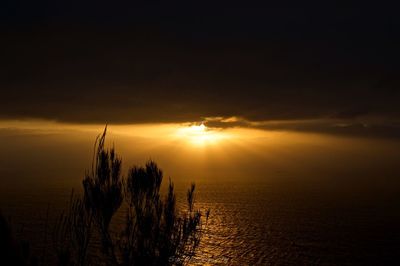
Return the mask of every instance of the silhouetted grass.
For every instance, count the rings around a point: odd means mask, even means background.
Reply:
[[[163,179],[163,173],[154,161],[147,162],[145,166],[134,166],[129,169],[126,179],[122,176],[121,169],[122,160],[117,155],[114,148],[105,149],[106,127],[103,133],[96,138],[92,166],[83,179],[83,196],[76,196],[72,191],[68,209],[62,213],[56,222],[52,234],[52,242],[57,265],[181,265],[185,264],[194,256],[203,232],[202,214],[194,208],[194,200],[195,184],[192,184],[187,193],[187,210],[178,212],[176,208],[176,200],[173,183],[169,180],[168,192],[163,198],[160,193],[160,189]],[[50,254],[44,250],[40,260],[30,259],[29,253],[24,246],[15,242],[7,221],[0,214],[0,224],[2,261],[10,261],[12,265],[29,265],[44,264],[49,261],[44,257]],[[125,222],[117,233],[110,231],[110,225],[117,212],[121,210],[123,205],[126,213]],[[101,249],[94,252],[88,251],[96,249],[95,241],[100,239]],[[209,213],[208,209],[205,219],[207,221]],[[47,221],[45,230],[47,234]]]

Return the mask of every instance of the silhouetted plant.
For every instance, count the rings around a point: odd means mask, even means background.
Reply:
[[[107,126],[102,135],[96,139],[94,157],[91,172],[87,173],[83,181],[84,192],[84,196],[83,200],[85,204],[87,212],[91,213],[93,216],[101,237],[103,250],[107,254],[109,259],[115,262],[117,259],[115,253],[114,244],[111,237],[109,227],[112,218],[119,208],[123,200],[122,189],[121,164],[121,159],[116,156],[114,148],[107,150],[104,147],[105,138],[107,129]]]
[[[179,213],[176,209],[176,201],[173,182],[169,181],[168,192],[165,198],[161,199],[160,190],[163,178],[163,174],[155,162],[150,161],[143,167],[132,167],[129,171],[125,182],[121,174],[121,160],[115,153],[115,149],[107,150],[104,147],[107,126],[102,134],[96,138],[91,172],[85,175],[83,182],[84,193],[82,199],[75,197],[71,194],[70,207],[67,213],[62,214],[57,224],[53,236],[59,265],[83,265],[88,264],[88,251],[94,231],[97,232],[102,244],[102,253],[105,257],[104,262],[108,265],[178,265],[185,264],[194,254],[200,242],[203,226],[200,212],[194,209],[194,195],[195,187],[193,183],[187,193],[188,210]],[[124,197],[127,203],[126,217],[125,224],[118,236],[110,234],[110,224],[114,216],[120,208]],[[210,212],[206,212],[206,221]],[[93,230],[94,226],[98,230]]]
[[[201,235],[201,214],[197,211],[193,211],[194,197],[194,192],[195,188],[194,183],[188,193],[188,211],[184,213],[183,217],[178,216],[176,209],[176,203],[173,183],[170,181],[167,195],[164,201],[161,200],[160,193],[160,187],[163,177],[162,171],[158,167],[155,162],[150,161],[143,167],[133,167],[129,172],[125,187],[126,198],[128,205],[128,210],[126,220],[126,226],[122,236],[121,247],[124,265],[157,265],[182,264],[194,255],[194,252],[199,243]]]
[[[72,191],[69,205],[69,209],[66,213],[62,213],[59,219],[56,223],[53,235],[53,241],[56,252],[57,259],[60,265],[85,265],[86,261],[88,248],[92,234],[93,214],[86,209],[83,201],[79,197],[75,197]]]

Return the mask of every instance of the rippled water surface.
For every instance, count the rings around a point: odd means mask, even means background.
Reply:
[[[262,133],[249,141],[245,140],[213,147],[194,147],[158,139],[157,146],[153,138],[111,135],[111,141],[116,140],[118,150],[123,159],[124,174],[131,163],[142,164],[149,156],[154,157],[164,171],[166,181],[170,175],[175,183],[179,207],[184,207],[186,190],[192,181],[196,181],[196,206],[202,210],[211,209],[211,214],[196,256],[190,262],[195,265],[399,265],[400,235],[400,174],[398,163],[400,156],[400,143],[396,141],[347,138],[318,135],[286,133]],[[39,242],[51,247],[51,239],[45,237],[55,218],[67,206],[72,186],[79,194],[83,174],[90,164],[93,141],[98,131],[84,133],[72,131],[50,132],[13,131],[8,129],[0,132],[2,151],[0,155],[0,208],[5,215],[11,218],[16,234],[30,241],[36,253],[53,253],[52,248],[44,248]],[[124,222],[121,213],[114,220],[115,227]]]
[[[198,184],[197,199],[197,207],[203,210],[210,208],[211,213],[198,253],[190,263],[194,265],[361,265],[389,265],[396,261],[399,248],[399,212],[397,196],[388,192],[371,200],[371,196],[363,197],[362,193],[356,194],[358,200],[354,200],[354,194],[343,194],[339,197],[334,193],[316,187],[300,188],[293,186],[280,187],[281,184],[261,183],[203,183]],[[70,191],[60,188],[40,193],[29,191],[21,195],[9,191],[2,194],[2,208],[5,214],[12,216],[13,221],[29,238],[42,239],[44,235],[47,206],[49,206],[50,222],[53,213],[57,213],[68,200]],[[177,190],[179,205],[184,203],[183,195],[186,184],[177,184]],[[117,217],[117,223],[122,221]]]

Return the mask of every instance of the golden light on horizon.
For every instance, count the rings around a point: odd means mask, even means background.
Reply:
[[[321,141],[327,141],[332,137],[324,136],[319,134],[303,133],[284,131],[270,131],[253,128],[237,127],[209,127],[204,123],[189,122],[185,123],[129,124],[109,125],[107,131],[109,143],[115,143],[118,148],[125,147],[130,151],[134,148],[137,152],[138,147],[135,143],[140,143],[147,156],[152,156],[155,150],[167,147],[172,148],[176,151],[184,151],[190,154],[202,154],[201,151],[206,150],[218,156],[224,154],[224,159],[234,157],[237,150],[243,150],[264,157],[269,155],[262,151],[267,148],[270,151],[278,147],[301,144],[314,145],[314,143]],[[69,140],[83,138],[92,140],[103,131],[105,125],[97,124],[73,124],[42,120],[0,120],[0,128],[17,135],[33,135],[37,136],[44,135],[56,138],[59,136]]]
[[[199,125],[191,125],[178,128],[176,135],[181,138],[193,145],[199,146],[203,146],[207,144],[216,144],[222,140],[227,138],[230,136],[225,133],[218,130],[209,128],[202,123]]]

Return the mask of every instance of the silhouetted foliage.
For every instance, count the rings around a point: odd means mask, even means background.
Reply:
[[[181,217],[177,215],[176,208],[176,203],[173,184],[170,180],[167,197],[162,201],[160,195],[160,187],[163,177],[162,171],[158,167],[153,161],[149,161],[145,167],[135,167],[130,169],[126,184],[126,198],[128,202],[128,209],[125,230],[122,235],[121,248],[123,256],[123,261],[125,265],[157,265],[182,264],[194,255],[194,251],[198,245],[200,240],[201,215],[199,211],[193,212],[193,202],[194,184],[188,192],[188,211]]]
[[[106,127],[102,135],[96,139],[95,145],[95,149],[91,172],[86,175],[83,181],[84,193],[83,200],[85,204],[87,212],[92,215],[99,231],[101,238],[103,251],[108,255],[108,259],[115,262],[116,260],[114,245],[110,234],[109,227],[111,220],[114,215],[120,207],[123,202],[121,168],[121,159],[116,156],[114,148],[110,150],[105,150],[104,145],[107,127]]]
[[[94,264],[117,265],[180,265],[187,263],[193,256],[200,242],[203,226],[200,211],[194,210],[195,188],[193,183],[187,193],[187,210],[177,210],[173,183],[169,180],[168,191],[163,199],[160,190],[163,179],[163,174],[154,161],[147,162],[145,166],[134,166],[129,169],[127,177],[124,179],[121,173],[121,160],[116,154],[114,148],[109,150],[104,148],[107,126],[103,133],[96,138],[92,166],[91,170],[85,175],[83,182],[83,196],[76,196],[72,191],[69,203],[69,208],[61,214],[54,226],[52,236],[55,258],[58,265],[90,265]],[[8,265],[44,265],[52,260],[46,259],[47,230],[48,214],[47,210],[43,250],[40,260],[31,255],[28,242],[15,242],[11,228],[5,218],[0,213],[0,259]],[[110,227],[113,218],[120,209],[125,199],[126,205],[126,212],[125,223],[120,229],[119,233],[112,234]],[[96,247],[96,240],[101,241],[101,250],[95,250],[96,258],[91,258],[91,253]],[[209,209],[206,213],[206,222],[209,215]]]
[[[92,236],[92,230],[93,216],[91,212],[86,210],[84,203],[79,197],[74,197],[74,193],[71,193],[69,208],[66,213],[62,213],[59,219],[56,223],[53,235],[53,241],[56,252],[57,259],[60,265],[83,265],[86,263],[86,259],[89,242]]]
[[[179,214],[176,208],[176,201],[173,182],[169,181],[168,192],[163,200],[160,194],[160,190],[163,178],[163,174],[155,162],[149,161],[144,167],[136,166],[129,169],[127,178],[123,179],[121,172],[121,160],[116,154],[114,148],[108,150],[104,148],[106,133],[106,127],[104,132],[96,139],[92,167],[91,171],[85,175],[83,182],[84,193],[82,198],[71,196],[69,211],[61,215],[56,225],[53,235],[53,240],[59,265],[87,265],[90,260],[88,256],[88,251],[93,240],[95,232],[100,239],[102,248],[101,253],[104,258],[103,262],[107,265],[182,265],[189,261],[194,254],[200,242],[202,231],[202,221],[200,212],[194,210],[194,195],[195,187],[193,183],[187,193],[188,209]],[[119,234],[112,234],[110,230],[110,222],[120,208],[124,199],[126,203],[126,213],[125,224]],[[209,210],[206,214],[206,220],[209,214]]]

